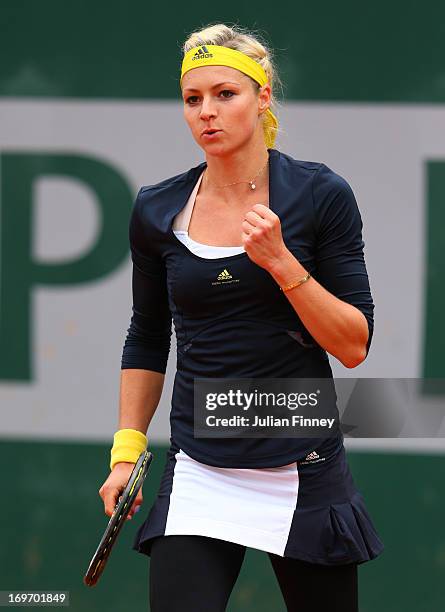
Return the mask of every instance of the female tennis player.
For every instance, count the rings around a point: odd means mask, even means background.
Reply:
[[[238,27],[217,24],[194,33],[185,41],[180,83],[186,120],[194,139],[204,152],[205,161],[185,172],[139,191],[129,224],[133,269],[133,314],[123,350],[119,426],[111,453],[111,474],[99,491],[109,516],[139,454],[147,445],[146,433],[161,396],[170,346],[172,317],[177,338],[177,365],[171,407],[171,443],[158,495],[134,542],[135,550],[150,556],[150,602],[152,611],[213,612],[225,610],[248,547],[267,552],[288,610],[354,612],[358,610],[357,566],[376,557],[383,548],[348,468],[341,432],[326,438],[203,438],[194,436],[194,379],[199,378],[333,378],[328,353],[351,369],[366,359],[373,332],[373,305],[363,253],[362,222],[353,192],[346,181],[323,163],[297,160],[273,148],[279,124],[272,110],[277,79],[270,52],[258,38]],[[131,514],[143,500],[140,494]]]

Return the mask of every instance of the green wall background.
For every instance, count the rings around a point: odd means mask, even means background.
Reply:
[[[70,607],[73,612],[120,611],[130,607],[135,612],[148,610],[148,580],[149,558],[130,549],[138,526],[144,520],[157,489],[164,464],[166,447],[151,446],[155,458],[144,488],[144,503],[140,513],[124,526],[98,586],[90,589],[83,585],[82,578],[107,522],[98,490],[108,473],[109,445],[23,442],[3,442],[0,446],[0,464],[7,467],[2,473],[4,501],[0,526],[0,589],[45,589],[70,591]],[[361,612],[441,612],[445,599],[445,537],[443,527],[443,496],[441,492],[445,478],[445,464],[441,456],[416,456],[400,454],[348,453],[354,479],[365,498],[370,512],[386,547],[382,555],[372,562],[360,566]],[[249,550],[230,601],[229,612],[253,610],[260,612],[285,612],[285,607],[266,553]]]
[[[266,33],[276,53],[287,99],[371,102],[426,102],[443,103],[445,99],[445,80],[443,76],[443,60],[445,53],[445,5],[435,0],[400,0],[359,3],[349,0],[310,2],[282,2],[276,6],[261,0],[254,5],[246,0],[227,0],[223,3],[151,2],[144,0],[129,0],[125,4],[116,0],[84,0],[61,2],[57,0],[17,0],[2,2],[0,26],[0,96],[150,98],[174,98],[179,95],[178,82],[182,43],[187,33],[210,22],[236,22],[245,27],[254,28]]]

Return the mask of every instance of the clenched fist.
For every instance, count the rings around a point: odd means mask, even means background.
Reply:
[[[281,229],[281,223],[279,217],[269,208],[262,204],[256,204],[245,214],[245,218],[242,224],[242,238],[244,249],[251,260],[258,265],[269,271],[275,264],[281,260],[288,250],[283,240]]]

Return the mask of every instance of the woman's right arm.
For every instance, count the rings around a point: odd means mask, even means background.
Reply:
[[[136,429],[145,434],[156,410],[162,393],[165,375],[157,372],[140,369],[125,369],[121,370],[120,389],[119,429]],[[113,469],[99,491],[104,504],[104,511],[107,516],[111,516],[120,494],[123,491],[133,469],[135,463],[123,462],[118,462]],[[143,504],[143,495],[141,487],[126,520],[132,519],[137,507]]]
[[[128,428],[138,430],[145,434],[156,410],[162,393],[165,375],[158,372],[141,369],[121,369],[120,388],[119,430]]]
[[[133,210],[130,223],[130,241],[133,266],[132,288],[133,298],[133,313],[122,353],[119,412],[119,429],[135,429],[145,434],[159,403],[163,388],[171,338],[171,314],[168,302],[165,265],[160,256],[150,251],[140,212],[140,191]],[[118,462],[99,491],[104,502],[105,512],[110,517],[135,463]],[[142,490],[140,490],[129,516],[133,516],[135,508],[142,503]]]

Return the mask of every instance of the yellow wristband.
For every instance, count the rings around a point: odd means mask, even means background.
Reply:
[[[148,440],[145,434],[135,429],[120,429],[114,435],[114,442],[111,451],[110,469],[113,470],[114,466],[119,462],[125,462],[136,463],[141,453],[147,448]]]
[[[280,289],[284,292],[285,292],[293,288],[297,287],[307,281],[311,276],[310,272],[308,272],[304,277],[293,283],[284,287],[280,287]]]

